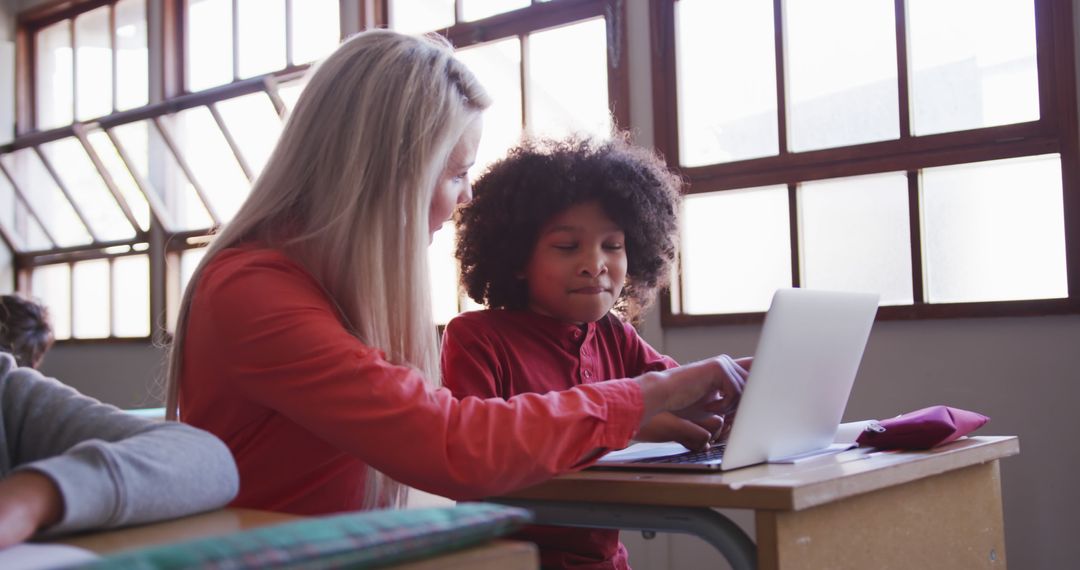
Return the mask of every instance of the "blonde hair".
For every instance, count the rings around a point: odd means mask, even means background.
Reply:
[[[350,333],[369,346],[382,349],[391,363],[415,367],[435,386],[440,381],[438,347],[430,300],[427,249],[429,242],[428,217],[433,191],[455,145],[473,120],[491,101],[470,71],[454,58],[448,41],[438,36],[415,37],[384,30],[370,30],[351,37],[313,71],[266,166],[234,219],[216,236],[191,279],[183,297],[169,354],[166,401],[166,418],[179,419],[178,400],[186,325],[201,272],[221,250],[252,240],[280,249],[305,266],[336,305]],[[407,488],[369,467],[363,507],[398,506],[404,501]]]

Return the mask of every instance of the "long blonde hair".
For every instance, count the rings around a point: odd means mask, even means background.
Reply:
[[[179,418],[178,399],[187,320],[201,272],[221,250],[253,240],[280,249],[304,266],[336,304],[350,333],[367,345],[384,350],[389,362],[416,367],[434,386],[440,381],[438,347],[430,300],[427,256],[429,211],[432,194],[452,150],[472,119],[490,104],[490,98],[469,70],[454,58],[448,42],[439,36],[414,37],[385,30],[370,30],[351,37],[313,71],[266,166],[234,219],[214,238],[184,293],[168,358],[166,417],[173,421]],[[369,467],[363,506],[401,505],[408,489]]]

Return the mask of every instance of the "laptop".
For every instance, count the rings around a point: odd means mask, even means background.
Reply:
[[[750,372],[727,443],[716,446],[705,452],[689,452],[678,444],[639,444],[606,455],[593,467],[606,468],[701,470],[728,470],[770,461],[790,462],[828,450],[832,444],[846,405],[878,307],[878,294],[794,289],[777,290],[766,315]]]

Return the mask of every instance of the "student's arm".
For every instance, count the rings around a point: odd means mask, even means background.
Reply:
[[[188,322],[186,358],[209,358],[222,363],[214,381],[226,382],[237,395],[280,414],[338,448],[404,484],[455,499],[486,497],[534,484],[574,468],[593,448],[623,448],[645,419],[663,410],[707,406],[712,393],[724,386],[721,369],[713,363],[675,373],[658,372],[639,378],[597,383],[549,394],[525,394],[509,399],[454,398],[448,390],[431,390],[419,373],[410,367],[389,362],[381,351],[367,346],[344,329],[335,310],[316,283],[294,264],[283,260],[265,260],[218,274],[205,274],[195,297],[192,313],[206,316],[206,323]]]
[[[15,475],[4,480],[0,486],[23,474],[44,476],[56,487],[62,500],[60,516],[37,525],[50,535],[94,528],[106,528],[170,518],[221,507],[237,494],[238,478],[231,454],[221,442],[206,432],[181,424],[154,421],[129,415],[28,368],[16,368],[8,355],[0,354],[0,391],[4,450]],[[0,511],[9,504],[0,493]]]
[[[483,398],[509,396],[501,387],[499,379],[502,375],[500,360],[496,354],[491,339],[477,328],[477,324],[462,317],[456,317],[449,322],[444,330],[441,356],[442,362],[443,385],[451,391],[455,397],[461,398],[471,396]]]

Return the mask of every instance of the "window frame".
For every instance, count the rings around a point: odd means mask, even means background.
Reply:
[[[693,167],[681,167],[679,156],[675,29],[675,3],[679,0],[660,0],[650,4],[655,144],[673,169],[685,178],[690,194],[779,185],[787,186],[791,245],[792,287],[800,286],[800,259],[797,186],[801,182],[899,171],[907,174],[912,272],[913,304],[879,307],[878,319],[887,320],[1052,315],[1080,312],[1080,146],[1078,142],[1076,48],[1071,0],[1038,0],[1034,1],[1040,117],[1037,121],[912,137],[908,87],[906,0],[894,0],[896,31],[900,134],[898,139],[795,153],[788,151],[784,59],[783,0],[773,0],[779,151],[775,156]],[[1068,298],[961,303],[927,303],[924,289],[918,177],[921,169],[1051,153],[1061,155]],[[759,323],[764,319],[764,312],[720,314],[682,314],[675,311],[671,289],[661,293],[661,324],[666,327]],[[671,287],[682,288],[681,276],[675,271]]]

